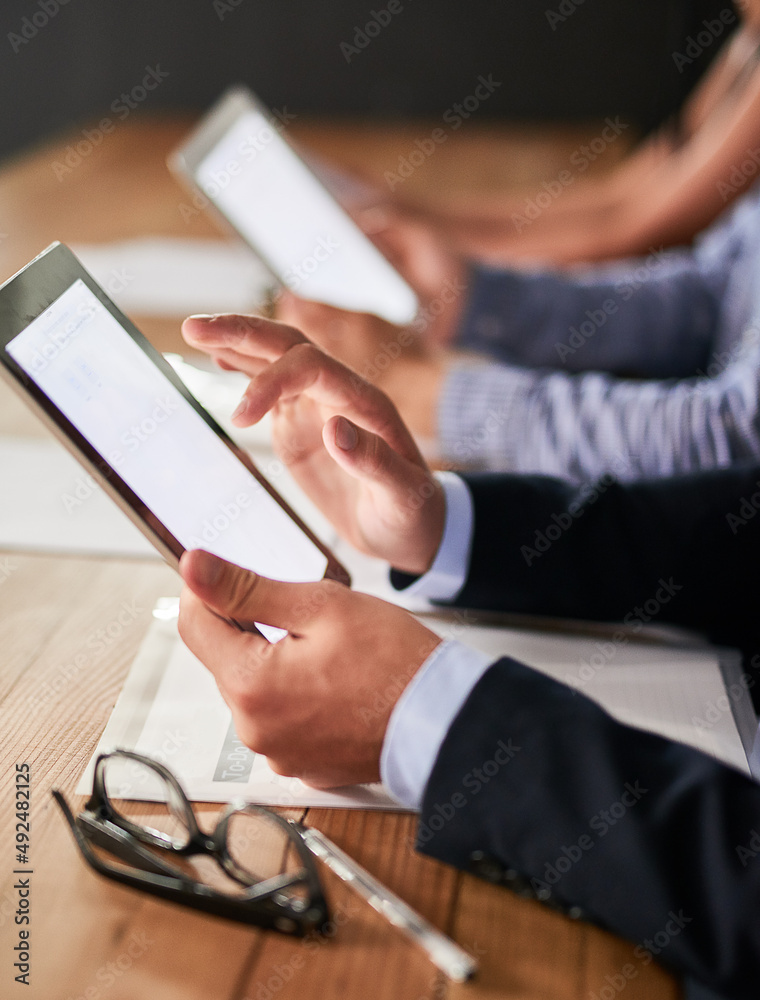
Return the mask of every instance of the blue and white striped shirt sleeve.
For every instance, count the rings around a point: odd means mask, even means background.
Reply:
[[[457,466],[558,475],[582,482],[610,472],[624,480],[686,472],[760,456],[760,189],[759,185],[727,217],[705,234],[693,250],[653,251],[646,258],[566,272],[519,272],[475,267],[457,345],[489,355],[493,361],[459,362],[449,370],[439,399],[438,428],[441,458]]]

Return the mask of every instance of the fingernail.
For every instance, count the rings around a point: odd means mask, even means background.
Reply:
[[[231,418],[233,421],[244,414],[248,407],[248,401],[246,397],[243,397],[238,405],[231,415]]]
[[[215,587],[219,583],[223,570],[223,565],[222,561],[210,553],[204,551],[200,551],[196,558],[194,570],[195,575],[199,583],[211,588]]]
[[[216,319],[218,314],[193,314],[186,318],[193,320],[197,320],[208,321]]]
[[[356,446],[358,442],[358,435],[357,430],[353,424],[343,417],[339,417],[336,423],[335,432],[335,439],[336,443],[341,450],[348,451],[352,451]]]

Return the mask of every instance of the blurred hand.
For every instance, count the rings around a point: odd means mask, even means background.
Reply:
[[[189,317],[182,326],[187,343],[210,354],[224,368],[240,370],[252,378],[233,419],[238,426],[250,426],[271,410],[274,448],[302,487],[346,539],[357,549],[386,560],[398,569],[420,574],[429,569],[441,541],[445,516],[445,502],[440,485],[431,474],[391,401],[378,389],[309,342],[301,332],[282,323],[249,316],[224,315],[212,317]]]
[[[355,215],[357,223],[417,293],[421,306],[419,315],[412,325],[413,329],[431,343],[449,344],[455,336],[466,302],[468,287],[468,267],[461,255],[451,250],[438,229],[400,206],[387,205],[369,208]]]
[[[397,697],[441,640],[402,609],[330,581],[315,583],[280,583],[257,576],[198,549],[184,554],[179,567],[186,584],[180,604],[179,631],[188,648],[210,669],[232,714],[237,734],[253,751],[264,754],[275,772],[298,777],[319,788],[379,780],[379,760],[387,724]],[[287,629],[289,634],[274,645],[256,633],[241,633],[218,616],[245,622],[258,621]]]

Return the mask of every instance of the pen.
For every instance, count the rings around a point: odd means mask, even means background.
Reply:
[[[425,951],[431,961],[454,982],[463,982],[472,977],[478,969],[476,960],[433,926],[363,868],[322,833],[312,828],[301,827],[301,831],[304,841],[311,852],[322,861],[340,878],[351,886],[379,913]]]

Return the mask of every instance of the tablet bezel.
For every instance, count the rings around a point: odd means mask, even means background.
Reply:
[[[31,407],[56,436],[155,547],[170,565],[177,569],[184,547],[63,413],[7,351],[7,345],[70,288],[75,281],[81,280],[203,420],[327,559],[324,577],[350,585],[350,574],[259,471],[247,453],[236,444],[190,392],[174,370],[132,322],[117,307],[67,246],[56,241],[0,286],[0,372],[5,380]]]
[[[206,113],[182,143],[167,156],[167,167],[188,192],[194,195],[200,194],[222,225],[224,231],[233,233],[256,253],[279,288],[288,287],[270,260],[264,248],[254,243],[236,227],[235,222],[202,187],[196,174],[203,161],[241,116],[252,111],[260,113],[273,129],[276,135],[312,175],[334,204],[336,211],[342,213],[356,231],[358,237],[368,242],[397,276],[398,280],[407,287],[417,305],[416,311],[406,322],[411,323],[419,313],[419,298],[406,280],[371,241],[316,175],[296,146],[283,132],[282,126],[275,122],[271,111],[244,85],[235,85],[227,90]]]

